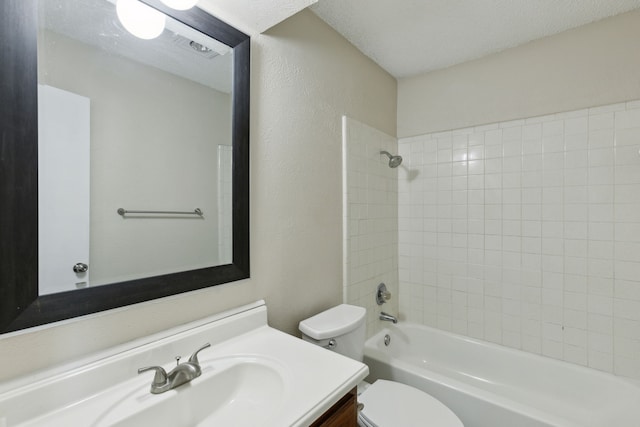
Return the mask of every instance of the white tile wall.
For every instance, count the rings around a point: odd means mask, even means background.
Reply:
[[[408,171],[399,175],[399,249],[400,311],[412,321],[633,378],[640,378],[640,105],[638,101],[401,139],[398,147]]]
[[[397,185],[398,169],[393,169],[388,166],[388,157],[380,154],[381,149],[393,153],[397,152],[397,139],[348,117],[343,117],[344,197],[344,258],[344,302],[367,308],[367,331],[370,336],[384,326],[378,318],[379,312],[383,310],[395,315],[398,310],[398,198]],[[392,294],[392,299],[381,307],[375,303],[376,288],[380,282],[384,282]]]

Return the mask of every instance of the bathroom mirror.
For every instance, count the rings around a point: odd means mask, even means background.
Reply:
[[[249,37],[201,10],[175,11],[156,0],[142,2],[165,14],[165,29],[155,40],[143,40],[129,34],[115,12],[115,0],[11,0],[3,3],[0,32],[1,83],[0,206],[0,331],[6,332],[48,323],[249,277],[248,173],[249,103]],[[56,279],[56,269],[70,278]]]

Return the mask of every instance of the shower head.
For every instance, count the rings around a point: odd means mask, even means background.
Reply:
[[[380,151],[380,154],[384,154],[388,156],[389,158],[389,167],[392,168],[397,168],[402,162],[402,157],[398,155],[391,155],[389,152],[385,151]]]

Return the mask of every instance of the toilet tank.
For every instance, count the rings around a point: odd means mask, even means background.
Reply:
[[[310,342],[329,349],[358,361],[362,361],[366,331],[365,321],[366,313],[366,308],[345,304],[341,304],[300,322],[299,329],[302,333],[303,340]]]

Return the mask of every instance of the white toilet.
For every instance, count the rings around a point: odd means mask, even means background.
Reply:
[[[358,422],[361,427],[463,427],[462,422],[449,408],[430,395],[416,388],[398,382],[383,380],[377,380],[371,385],[363,383],[358,386],[358,401],[364,405],[358,416]],[[329,349],[362,362],[366,330],[365,322],[366,308],[342,304],[300,322],[299,327],[304,340]]]

